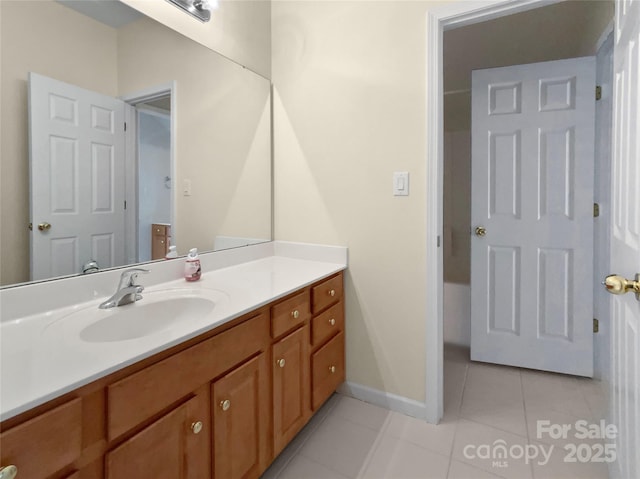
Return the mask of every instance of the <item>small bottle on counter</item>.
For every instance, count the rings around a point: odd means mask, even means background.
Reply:
[[[169,247],[169,251],[167,253],[165,257],[165,259],[170,259],[177,258],[178,256],[177,250],[175,245],[173,245]]]
[[[200,260],[198,256],[197,248],[192,248],[187,256],[185,264],[184,276],[186,281],[198,281],[201,277],[201,267]]]

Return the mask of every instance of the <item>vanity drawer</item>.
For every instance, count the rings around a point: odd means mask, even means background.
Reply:
[[[269,323],[267,314],[261,314],[228,330],[146,368],[108,386],[107,391],[107,418],[108,436],[110,440],[118,437],[187,395],[202,385],[214,379],[259,351],[267,349],[269,340]]]
[[[314,315],[328,306],[340,300],[343,295],[343,278],[342,273],[327,280],[312,288],[312,309]]]
[[[312,356],[312,409],[315,411],[337,388],[345,379],[344,333],[345,332],[341,332],[321,348]]]
[[[169,225],[157,224],[152,224],[152,235],[169,236],[170,236],[170,227]]]
[[[310,307],[309,294],[306,289],[305,291],[279,303],[271,307],[271,334],[274,339],[289,331],[306,321],[310,316]]]
[[[321,344],[326,340],[338,332],[344,330],[344,312],[343,303],[339,302],[326,311],[317,316],[312,319],[312,346],[316,346]]]
[[[82,400],[77,398],[0,434],[1,464],[6,465],[13,464],[17,466],[20,477],[39,479],[47,477],[76,461],[81,456],[82,442]]]

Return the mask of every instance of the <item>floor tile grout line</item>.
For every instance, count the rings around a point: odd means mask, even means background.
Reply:
[[[521,370],[519,370],[520,385],[522,398],[523,410],[524,415],[525,427],[527,435],[527,443],[531,445],[532,441],[531,434],[529,430],[529,423],[527,413],[526,399],[525,395],[523,375]],[[529,462],[529,466],[532,479],[535,479],[535,471],[533,466],[533,462]]]
[[[362,465],[359,470],[354,479],[366,479],[365,473],[372,460],[375,453],[378,449],[384,437],[384,430],[385,432],[391,420],[391,413],[386,418],[375,439]]]
[[[329,400],[334,402],[327,404],[328,408],[319,419],[308,431],[305,431],[305,436],[295,448],[291,452],[288,459],[285,460],[284,463],[280,469],[276,474],[274,479],[278,479],[295,457],[299,455],[300,451],[310,438],[327,419],[339,400],[334,400],[332,396]],[[280,454],[284,453],[283,449]],[[305,455],[305,459],[309,459]],[[301,430],[298,435],[302,432]],[[337,396],[339,393],[336,393]]]
[[[458,410],[456,413],[456,421],[454,433],[449,452],[449,459],[447,467],[447,473],[446,477],[449,477],[453,455],[456,440],[458,431],[460,417],[459,415],[462,405],[464,398],[464,393],[466,386],[467,378],[469,371],[469,361],[465,365],[465,372],[464,370],[462,389],[460,396],[460,402],[458,406]]]

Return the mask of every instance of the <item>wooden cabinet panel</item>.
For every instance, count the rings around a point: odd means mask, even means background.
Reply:
[[[339,303],[329,308],[329,309],[312,319],[311,327],[312,341],[312,345],[316,346],[321,344],[331,337],[344,329],[344,307],[342,302]]]
[[[181,399],[203,384],[207,383],[259,351],[268,348],[268,315],[262,314],[239,325],[112,384],[107,389],[108,419],[108,431],[109,439],[114,439],[147,419],[160,412],[170,404]]]
[[[314,411],[328,398],[345,379],[344,333],[340,333],[314,354],[312,358],[312,407]]]
[[[312,312],[315,314],[323,310],[327,307],[341,300],[343,296],[343,274],[339,274],[331,278],[312,288],[311,292],[312,300]]]
[[[268,353],[262,353],[217,381],[212,386],[212,413],[214,433],[213,447],[214,463],[214,477],[228,479],[245,479],[258,478],[268,464],[269,418],[269,412]]]
[[[293,329],[307,320],[310,316],[310,304],[308,291],[304,291],[271,307],[271,334],[274,339]]]
[[[309,367],[309,326],[305,325],[273,345],[272,351],[273,369],[273,405],[274,455],[278,454],[304,425],[310,416],[309,397],[310,392]]]
[[[32,479],[39,479],[47,477],[71,464],[80,457],[82,448],[82,400],[77,398],[28,421],[5,431],[0,434],[0,446],[1,464],[6,465],[13,464],[18,468],[19,476]]]
[[[167,254],[171,239],[171,229],[170,225],[160,224],[151,224],[151,260],[163,259]]]
[[[211,432],[208,427],[208,422],[203,424],[203,429],[196,434],[192,425],[201,420],[195,412],[202,409],[202,403],[207,397],[196,396],[167,414],[113,450],[106,454],[106,479],[139,478],[170,479],[201,479],[206,476],[208,459],[206,451],[202,452],[202,447],[198,447],[198,443],[208,446],[207,437]]]

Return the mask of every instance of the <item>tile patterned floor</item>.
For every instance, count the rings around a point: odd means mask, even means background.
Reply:
[[[575,422],[582,419],[591,425],[604,416],[605,396],[598,381],[508,367],[470,362],[468,350],[452,347],[445,347],[445,414],[441,423],[436,426],[339,394],[331,398],[263,475],[263,479],[414,479],[420,478],[457,479],[512,478],[534,479],[608,478],[606,463],[585,462],[565,463],[566,443],[586,443],[591,447],[596,440],[587,441],[575,438]],[[552,424],[568,424],[573,426],[566,439],[556,439],[547,434],[537,434],[538,420],[547,420]],[[487,452],[498,451],[501,444],[514,454],[506,462],[480,458]],[[526,450],[536,457],[529,461],[516,457]]]

